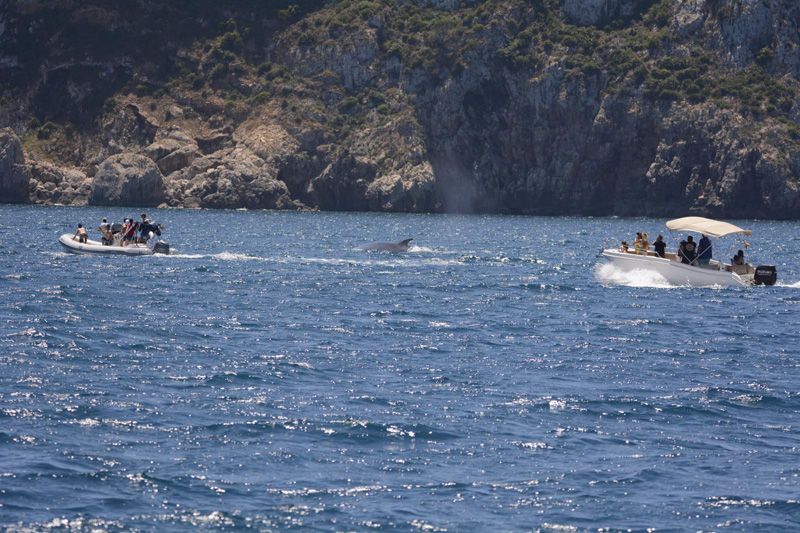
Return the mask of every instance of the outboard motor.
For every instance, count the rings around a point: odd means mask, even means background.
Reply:
[[[765,265],[760,265],[756,267],[753,280],[755,285],[766,285],[770,286],[775,284],[777,280],[777,271],[775,266]]]
[[[161,241],[157,241],[153,247],[153,252],[168,255],[170,252],[170,247],[168,243]]]

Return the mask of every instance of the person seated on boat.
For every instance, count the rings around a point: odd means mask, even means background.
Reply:
[[[712,244],[709,238],[704,234],[703,234],[698,244],[697,263],[701,266],[707,266],[712,258]]]
[[[636,254],[640,254],[642,249],[642,236],[641,232],[637,232],[636,235],[634,243],[634,250]]]
[[[79,223],[75,235],[73,236],[73,240],[77,240],[81,243],[86,243],[88,239],[88,235],[83,225]]]
[[[641,245],[642,251],[644,255],[647,255],[649,250],[649,241],[648,236],[646,232],[641,233]]]
[[[142,243],[146,243],[150,239],[151,235],[155,234],[160,235],[160,231],[157,225],[153,224],[149,219],[145,219],[144,221],[138,224],[139,238],[138,242]]]
[[[101,234],[101,241],[103,245],[110,245],[113,241],[113,236],[111,230],[111,224],[108,223],[106,218],[103,218],[99,228],[98,228]]]
[[[693,238],[690,234],[685,241],[681,241],[679,249],[679,254],[682,263],[687,264],[694,264],[696,259],[696,255],[697,247],[693,240]]]
[[[629,247],[627,241],[623,241],[625,240],[621,241],[620,250],[620,251],[624,253],[628,253],[629,251]]]
[[[731,262],[732,265],[745,265],[744,253],[742,249],[738,250],[737,254],[732,257]]]

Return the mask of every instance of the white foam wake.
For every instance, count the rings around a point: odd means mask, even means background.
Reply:
[[[437,251],[433,249],[428,247],[421,246],[411,245],[408,250],[409,253],[433,253]]]
[[[331,257],[327,258],[319,257],[299,257],[293,256],[267,257],[255,256],[241,253],[224,252],[215,254],[171,254],[167,255],[157,254],[151,257],[163,259],[208,259],[222,261],[260,261],[281,264],[310,264],[356,266],[416,267],[425,266],[448,266],[453,265],[460,266],[463,262],[456,259],[446,259],[434,257],[412,260],[402,254],[385,254],[381,257],[351,258]]]
[[[226,252],[215,254],[210,257],[215,259],[227,261],[242,261],[263,260],[267,260],[267,258],[238,253]]]
[[[610,263],[604,263],[598,265],[595,269],[595,276],[597,280],[604,284],[613,285],[620,285],[634,287],[671,288],[675,287],[675,285],[670,284],[663,276],[656,272],[643,269],[623,270]]]
[[[800,289],[800,281],[796,281],[798,282],[790,283],[783,283],[779,282],[775,285],[782,287],[787,288],[793,288]]]
[[[214,254],[190,254],[172,253],[168,255],[156,254],[153,257],[164,259],[214,259],[224,261],[247,261],[260,260],[264,261],[268,260],[267,258],[238,253],[226,252]]]

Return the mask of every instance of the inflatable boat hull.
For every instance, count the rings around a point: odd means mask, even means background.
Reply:
[[[145,244],[132,244],[125,246],[104,245],[99,241],[89,240],[85,243],[81,243],[77,240],[73,240],[73,235],[69,234],[63,234],[59,239],[60,244],[68,251],[75,253],[100,254],[111,255],[127,255],[131,256],[146,255],[152,255],[156,252]]]

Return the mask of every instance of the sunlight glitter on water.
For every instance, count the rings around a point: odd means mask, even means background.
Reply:
[[[1,525],[13,529],[363,529],[369,527],[441,530],[725,529],[792,529],[797,523],[795,451],[800,447],[800,374],[796,320],[800,241],[781,238],[796,231],[794,224],[751,222],[764,263],[778,264],[780,287],[733,290],[695,289],[668,290],[663,280],[643,273],[622,273],[598,263],[593,251],[639,227],[656,232],[664,221],[648,220],[155,210],[177,255],[139,258],[82,256],[62,253],[55,239],[75,221],[114,215],[113,208],[0,207],[0,237],[11,243],[16,225],[32,229],[29,245],[0,248],[0,389]],[[363,252],[363,244],[417,234],[409,254]]]

